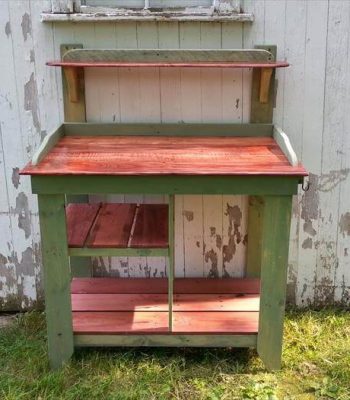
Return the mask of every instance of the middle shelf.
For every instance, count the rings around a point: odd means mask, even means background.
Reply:
[[[81,203],[73,203],[66,206],[67,230],[69,252],[70,256],[85,256],[111,255],[120,256],[134,255],[157,256],[167,256],[169,247],[168,234],[168,204],[132,204],[98,203],[91,204]]]

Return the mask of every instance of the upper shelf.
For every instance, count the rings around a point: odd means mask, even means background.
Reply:
[[[137,49],[112,49],[108,50],[86,49],[72,49],[63,54],[62,60],[46,62],[48,66],[74,67],[201,67],[232,68],[272,68],[289,67],[288,63],[284,61],[274,61],[273,56],[269,51],[261,49],[245,50],[207,50],[189,49],[185,50],[173,49],[162,50],[162,49],[150,49],[145,50]]]

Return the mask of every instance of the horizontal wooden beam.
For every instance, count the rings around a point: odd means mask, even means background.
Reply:
[[[79,347],[104,346],[132,347],[136,346],[153,347],[243,347],[256,348],[257,338],[257,334],[243,335],[174,335],[176,334],[163,335],[159,334],[155,335],[86,335],[74,335],[74,345]]]
[[[256,137],[267,136],[272,136],[273,132],[273,124],[255,124],[245,123],[241,124],[225,123],[135,123],[64,123],[63,126],[65,136],[90,136],[141,135],[188,136],[252,136]]]
[[[135,257],[149,256],[150,257],[164,257],[168,256],[169,249],[163,248],[110,248],[69,248],[69,256],[73,257],[77,256],[82,257],[107,256],[130,257],[134,256]]]
[[[105,13],[101,12],[95,13],[51,13],[45,12],[41,14],[41,22],[58,22],[62,23],[69,22],[89,23],[108,22],[149,22],[153,21],[166,22],[172,21],[187,22],[227,22],[250,23],[254,21],[254,15],[251,13],[205,14],[192,14],[161,12],[152,12],[147,13],[143,12],[123,14],[121,13]]]
[[[89,49],[75,48],[63,53],[62,60],[56,61],[49,61],[46,65],[53,66],[76,67],[110,67],[114,66],[123,67],[151,66],[164,67],[224,67],[235,68],[268,67],[272,68],[283,67],[290,65],[284,61],[275,61],[271,53],[264,49],[233,49],[229,50],[223,49],[215,50],[207,49],[209,50],[191,49],[186,50],[178,49]]]
[[[279,195],[296,194],[298,185],[303,177],[297,176],[205,176],[130,176],[74,176],[66,175],[64,176],[55,176],[53,180],[51,176],[32,176],[31,179],[33,193],[52,194],[62,193],[69,194],[96,194],[100,193],[139,194],[235,194],[262,195]]]

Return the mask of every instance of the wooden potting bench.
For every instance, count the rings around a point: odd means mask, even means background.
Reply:
[[[62,46],[62,60],[47,64],[64,68],[63,89],[66,122],[45,139],[32,161],[20,172],[31,176],[33,194],[38,194],[42,244],[49,356],[52,367],[60,367],[72,354],[75,346],[202,346],[255,347],[268,369],[280,368],[292,196],[307,173],[299,163],[286,134],[272,124],[275,78],[275,68],[289,66],[284,62],[275,62],[276,47],[268,46],[246,50],[85,50],[76,45]],[[85,123],[84,67],[146,67],[190,67],[253,68],[251,108],[251,124],[99,124]],[[239,279],[174,279],[174,198],[175,194],[249,194],[249,216],[246,277]],[[136,256],[169,256],[167,278],[141,279],[76,277],[71,280],[71,270],[81,275],[93,256]],[[169,205],[144,204],[88,204],[87,195],[92,193],[155,194],[169,194]]]

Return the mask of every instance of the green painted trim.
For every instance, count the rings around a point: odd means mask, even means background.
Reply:
[[[206,50],[196,49],[190,49],[186,50],[178,49],[73,49],[64,53],[62,60],[66,62],[72,61],[73,62],[111,62],[115,61],[122,62],[162,62],[166,63],[179,62],[189,63],[194,62],[245,62],[249,63],[271,61],[273,55],[265,49],[258,49],[210,49]]]
[[[283,331],[283,324],[285,308],[287,274],[289,242],[290,227],[292,203],[292,196],[265,196],[264,201],[263,223],[262,234],[261,280],[260,306],[257,350],[265,365],[270,370],[275,370],[281,368],[281,362]]]
[[[253,278],[259,278],[260,276],[261,265],[262,233],[262,227],[263,199],[258,196],[249,196],[248,213],[248,236],[247,255],[247,259],[246,276]]]
[[[169,195],[168,218],[168,232],[169,254],[169,262],[168,285],[168,297],[169,319],[169,331],[172,332],[173,322],[173,288],[174,278],[175,260],[174,256],[175,242],[174,244],[175,239],[174,226],[175,226],[174,219],[174,195]]]
[[[84,277],[89,278],[87,277],[92,277],[92,263],[90,258],[88,257],[82,257],[74,256],[76,257],[71,257],[70,261],[71,275],[73,277]]]
[[[69,248],[69,256],[74,257],[85,257],[108,256],[116,256],[121,257],[136,256],[163,257],[167,257],[170,251],[166,248],[111,248]]]
[[[146,194],[237,194],[260,195],[281,195],[296,194],[298,185],[301,178],[297,176],[213,176],[179,176],[175,175],[167,176],[90,176],[86,175],[82,176],[53,176],[36,175],[31,177],[32,189],[33,193],[40,193],[93,194],[103,193]]]
[[[177,335],[175,334],[167,335],[90,335],[74,335],[74,345],[78,347],[106,346],[131,347],[137,346],[150,347],[243,347],[256,348],[257,338],[257,334],[249,335]]]
[[[261,68],[253,68],[252,86],[251,97],[251,104],[250,123],[271,123],[273,118],[273,111],[275,100],[275,91],[276,87],[275,74],[275,69],[273,69],[270,84],[268,102],[266,103],[261,103],[260,98]],[[259,45],[254,48],[269,50],[272,56],[272,60],[275,61],[277,52],[277,46],[273,45]]]
[[[39,163],[49,152],[56,144],[59,140],[64,134],[64,126],[62,125],[50,134],[46,136],[32,158],[32,164],[35,165],[39,164]]]
[[[70,279],[71,281],[67,245],[67,238],[65,212],[65,202],[64,195],[39,195],[38,198],[41,235],[44,280],[46,313],[48,344],[48,353],[51,367],[55,369],[61,367],[71,356],[73,352],[73,339],[71,306]]]
[[[251,124],[213,123],[131,123],[63,123],[65,135],[70,136],[90,136],[109,135],[113,136],[118,135],[154,135],[177,136],[250,136],[256,137],[261,136],[268,136],[272,137],[273,131],[273,124]]]

